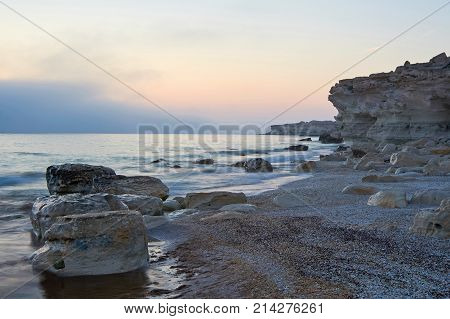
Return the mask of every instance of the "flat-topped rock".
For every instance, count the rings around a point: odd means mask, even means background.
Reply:
[[[169,189],[160,179],[148,176],[131,176],[115,175],[113,176],[108,176],[96,178],[94,180],[94,192],[100,192],[118,195],[126,194],[158,197],[164,200],[169,196]]]
[[[116,175],[113,169],[102,166],[96,166],[85,164],[73,164],[70,163],[66,164],[49,166],[46,171],[47,186],[50,194],[59,194],[82,193],[86,194],[93,193],[93,179],[99,177],[112,176]]]
[[[45,234],[45,245],[32,254],[32,264],[35,269],[49,271],[59,276],[79,276],[112,274],[132,271],[147,266],[149,258],[147,244],[147,234],[142,216],[139,212],[127,211],[113,211],[109,212],[92,213],[59,217]]]
[[[51,226],[55,222],[58,217],[69,215],[83,214],[114,210],[125,210],[129,208],[116,196],[108,194],[92,194],[84,195],[77,193],[79,194],[70,194],[58,196],[54,195],[37,198],[33,205],[30,217],[34,232],[40,239]]]
[[[219,209],[225,205],[234,204],[242,204],[247,202],[247,199],[244,193],[237,193],[222,191],[216,191],[218,192],[196,193],[188,193],[184,200],[185,207],[189,209]]]

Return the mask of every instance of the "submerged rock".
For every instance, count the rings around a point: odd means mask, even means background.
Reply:
[[[247,199],[244,193],[237,193],[222,191],[216,191],[218,192],[198,193],[188,193],[185,198],[184,201],[186,208],[191,209],[219,209],[225,205],[246,203]]]
[[[108,193],[118,195],[126,194],[158,197],[164,200],[169,196],[169,189],[160,179],[148,176],[130,176],[117,175],[113,176],[108,176],[96,178],[94,180],[94,191],[97,192]]]
[[[378,192],[370,197],[367,204],[371,206],[377,206],[385,208],[403,208],[407,206],[406,195],[405,191],[398,191],[392,190],[390,191],[382,191]]]
[[[46,244],[32,255],[32,264],[35,269],[49,271],[59,276],[79,276],[112,274],[132,271],[147,266],[149,258],[147,244],[147,234],[142,216],[139,212],[129,211],[112,211],[108,212],[92,213],[59,217],[45,234]]]
[[[430,209],[424,209],[420,211],[415,215],[414,222],[410,230],[421,235],[432,236],[444,239],[450,239],[450,199],[446,199],[441,202],[440,206],[436,210]]]
[[[299,145],[294,145],[290,146],[285,150],[296,151],[307,151],[309,147],[305,145],[301,145],[301,144]]]
[[[54,195],[38,198],[33,205],[30,217],[34,231],[37,237],[41,238],[50,227],[54,223],[58,217],[69,215],[73,215],[114,210],[125,210],[129,208],[116,196],[108,194],[92,194],[84,195],[77,193],[79,194],[70,194],[58,196]]]
[[[96,178],[116,175],[116,173],[110,168],[102,166],[95,166],[84,164],[69,164],[57,165],[49,166],[46,171],[47,186],[50,194],[60,194],[81,193],[85,194],[94,193],[93,188],[93,179]]]
[[[246,161],[244,167],[247,173],[248,172],[272,172],[273,170],[271,163],[261,158],[257,158],[255,159],[251,159]]]

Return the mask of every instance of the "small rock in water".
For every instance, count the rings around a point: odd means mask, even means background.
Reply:
[[[382,191],[378,192],[370,197],[367,204],[371,206],[377,206],[385,208],[403,208],[407,206],[406,195],[405,191],[399,191],[393,190],[391,191]]]
[[[296,151],[307,151],[309,147],[305,145],[292,145],[294,146],[290,146],[285,150]]]
[[[297,166],[296,169],[297,172],[310,172],[316,169],[317,167],[317,165],[315,161],[309,161],[302,163]]]
[[[46,244],[32,255],[32,264],[35,269],[49,271],[59,276],[78,276],[111,274],[129,272],[147,266],[149,258],[147,244],[147,233],[142,216],[139,212],[125,211],[114,211],[110,212],[92,213],[59,217],[45,234]]]
[[[212,165],[214,164],[214,160],[212,159],[200,159],[196,161],[195,160],[195,164],[208,165]]]
[[[257,158],[255,159],[251,159],[246,161],[244,167],[247,173],[248,172],[272,172],[273,170],[271,163],[261,158]]]
[[[300,141],[311,141],[313,140],[309,137],[308,138],[304,138],[298,140]]]

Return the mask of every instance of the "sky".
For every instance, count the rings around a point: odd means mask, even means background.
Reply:
[[[288,107],[325,84],[360,59],[366,56],[442,5],[447,0],[411,1],[379,1],[227,0],[158,1],[154,0],[78,0],[1,0],[160,106],[182,122],[196,126],[203,124],[249,124],[266,125],[313,120],[331,120],[337,112],[327,99],[329,90],[335,80],[280,117],[273,119]],[[34,133],[81,132],[117,133],[134,132],[139,124],[173,124],[177,121],[149,103],[5,7],[0,3],[0,132]],[[450,53],[450,5],[443,9],[340,77],[340,79],[393,70],[407,60],[412,63],[425,61],[442,52]]]

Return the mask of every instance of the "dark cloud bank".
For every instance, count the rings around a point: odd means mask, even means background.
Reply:
[[[96,98],[94,89],[84,85],[76,85],[63,83],[45,82],[0,81],[0,133],[136,133],[138,124],[147,124],[159,126],[168,125],[172,126],[177,124],[176,121],[150,105],[145,108],[121,104]]]

